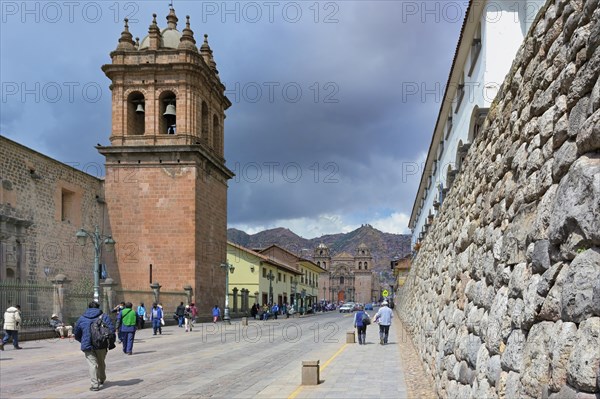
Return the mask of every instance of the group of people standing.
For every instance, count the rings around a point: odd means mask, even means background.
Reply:
[[[132,302],[122,302],[113,309],[112,313],[116,313],[115,324],[108,314],[104,314],[96,301],[89,302],[88,308],[78,320],[73,331],[75,339],[81,343],[80,349],[84,352],[88,367],[91,383],[90,391],[98,391],[103,385],[106,379],[106,371],[105,360],[108,348],[98,349],[92,345],[92,324],[100,317],[109,330],[117,334],[118,342],[122,344],[122,350],[127,355],[132,355],[135,335],[138,328],[143,328],[145,319],[151,321],[154,335],[161,334],[164,323],[162,304],[153,303],[152,308],[147,312],[143,303],[134,310]]]
[[[287,304],[282,304],[281,307],[276,303],[270,305],[265,303],[262,307],[255,303],[251,308],[250,313],[252,318],[262,320],[267,320],[271,317],[277,319],[278,315],[285,315],[288,319],[290,315],[291,307]]]
[[[375,315],[373,322],[379,324],[380,345],[386,345],[388,342],[389,330],[393,316],[392,310],[388,306],[388,301],[383,301],[381,307]],[[357,330],[358,339],[359,345],[366,345],[366,335],[367,327],[370,323],[370,317],[362,305],[354,315],[354,326]]]
[[[198,310],[194,303],[189,304],[184,306],[184,302],[180,302],[180,305],[176,309],[174,316],[178,322],[178,327],[183,328],[185,325],[185,332],[191,332],[192,330],[198,314]]]

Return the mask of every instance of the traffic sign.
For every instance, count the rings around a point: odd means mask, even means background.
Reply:
[[[382,293],[384,297],[388,297],[389,295],[389,293],[387,289],[385,291],[384,289]]]

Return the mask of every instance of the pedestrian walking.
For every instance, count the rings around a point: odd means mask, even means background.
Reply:
[[[216,323],[218,320],[220,316],[220,310],[218,306],[216,304],[212,310],[213,323]]]
[[[185,307],[183,302],[180,302],[180,305],[176,308],[175,315],[177,316],[178,326],[179,328],[183,327],[184,321]]]
[[[145,326],[145,321],[147,317],[146,310],[144,303],[141,303],[137,308],[137,315],[139,316],[140,320],[140,329],[143,329]]]
[[[135,335],[136,330],[137,318],[136,312],[132,308],[133,306],[131,302],[127,302],[124,309],[118,314],[117,319],[117,323],[119,324],[120,328],[122,342],[123,352],[128,355],[132,355],[132,352]]]
[[[185,332],[192,331],[191,318],[192,320],[192,312],[189,304],[185,307],[184,316],[185,328]]]
[[[190,331],[195,324],[198,314],[198,310],[194,303],[191,303],[190,305],[191,315],[192,315],[190,323]]]
[[[282,306],[281,311],[282,309],[282,315],[285,315],[287,320],[288,317],[289,319],[289,305],[285,303],[283,303]]]
[[[272,313],[275,320],[278,318],[279,308],[277,303],[274,303],[271,309],[271,313]]]
[[[358,339],[359,345],[366,345],[366,337],[367,325],[370,324],[370,317],[366,311],[364,311],[364,307],[359,305],[359,310],[355,313],[354,318],[354,326],[357,330]]]
[[[152,325],[153,331],[153,335],[157,335],[158,332],[161,336],[162,334],[162,322],[163,316],[162,307],[157,306],[157,303],[153,303],[153,305],[149,313],[150,314],[150,318]]]
[[[158,303],[158,308],[160,308],[162,315],[160,322],[161,326],[163,326],[165,325],[164,316],[164,309],[162,303]]]
[[[393,316],[392,310],[388,306],[388,302],[383,300],[382,306],[378,311],[375,316],[375,322],[379,323],[380,337],[380,344],[384,345],[388,343],[389,330]]]
[[[91,380],[90,391],[98,391],[103,385],[106,380],[106,372],[105,359],[109,349],[94,349],[92,344],[91,325],[99,316],[112,332],[116,331],[109,316],[102,313],[97,302],[91,301],[88,308],[75,324],[74,333],[75,339],[81,343],[80,348],[84,353],[88,366],[89,375]]]
[[[251,317],[254,319],[258,318],[257,317],[258,311],[258,307],[256,303],[252,305],[251,310]]]
[[[50,321],[50,325],[54,328],[56,332],[60,335],[61,339],[65,338],[65,334],[68,338],[72,337],[72,333],[73,327],[69,325],[65,325],[62,320],[59,319],[57,314],[52,314]]]
[[[115,313],[115,314],[114,318],[116,319],[115,324],[116,331],[117,335],[117,339],[119,344],[122,343],[123,339],[122,338],[120,321],[122,321],[117,317],[125,306],[125,302],[122,302],[114,308],[111,312],[111,313]]]
[[[19,304],[9,307],[4,314],[4,324],[3,326],[5,333],[1,343],[0,344],[0,350],[4,350],[4,346],[12,337],[14,349],[24,349],[19,346],[18,337],[18,333],[20,329],[21,323],[21,314],[20,310],[21,308]]]

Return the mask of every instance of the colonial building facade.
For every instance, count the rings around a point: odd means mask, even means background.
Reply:
[[[369,248],[364,244],[360,244],[353,255],[343,252],[332,257],[330,253],[330,249],[324,244],[319,244],[315,249],[313,255],[313,261],[325,270],[319,277],[319,286],[323,294],[323,299],[336,303],[337,302],[356,301],[354,302],[365,303],[378,300],[380,294],[380,290],[377,278],[372,269],[373,265],[373,259]]]

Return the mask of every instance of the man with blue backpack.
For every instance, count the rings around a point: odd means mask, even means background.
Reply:
[[[78,320],[75,325],[74,334],[76,340],[81,343],[80,349],[84,352],[88,364],[88,368],[91,381],[90,391],[98,391],[102,386],[106,379],[106,371],[105,360],[108,350],[114,348],[115,333],[115,329],[110,318],[100,310],[97,302],[92,301],[85,312]],[[104,340],[100,341],[97,332],[100,331],[105,335]],[[102,325],[98,331],[98,324]]]

